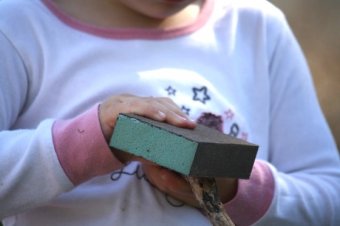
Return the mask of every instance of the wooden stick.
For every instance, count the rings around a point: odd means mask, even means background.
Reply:
[[[187,176],[186,178],[190,184],[194,194],[200,205],[204,211],[207,215],[213,226],[235,226],[235,225],[230,218],[226,212],[224,207],[218,196],[217,186],[215,178],[208,177],[204,178],[193,177]]]

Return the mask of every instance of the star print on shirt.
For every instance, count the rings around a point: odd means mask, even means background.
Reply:
[[[187,115],[191,114],[190,113],[190,111],[191,109],[183,105],[181,108],[182,112],[183,112]]]
[[[232,120],[234,117],[234,113],[230,108],[229,110],[225,112],[225,116],[228,120]]]
[[[241,136],[240,138],[247,141],[248,139],[248,133],[244,132],[243,133],[242,131]]]
[[[167,89],[166,87],[166,91],[168,92],[168,96],[175,96],[176,94],[176,89],[175,89],[170,86],[169,85]]]
[[[204,105],[208,99],[209,101],[210,99],[210,95],[209,97],[207,87],[204,86],[200,88],[195,87],[192,89],[194,93],[194,95],[193,100],[195,101],[199,101],[203,103]]]

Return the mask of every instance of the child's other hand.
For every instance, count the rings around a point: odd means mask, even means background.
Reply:
[[[189,184],[185,178],[181,175],[177,173],[163,167],[150,163],[145,162],[141,165],[146,176],[150,182],[152,184],[161,191],[169,195],[174,198],[187,204],[194,207],[199,208],[199,204],[194,195]],[[223,204],[229,201],[235,196],[237,189],[237,179],[223,178],[216,178],[219,196]]]
[[[113,96],[108,99],[100,104],[99,111],[99,118],[103,134],[108,142],[112,134],[119,113],[132,113],[146,117],[154,120],[167,122],[168,123],[180,127],[191,128],[195,128],[195,123],[190,120],[181,110],[170,98],[160,97],[140,97],[132,95],[126,94],[117,96]],[[123,162],[134,160],[131,155],[114,149],[114,153],[118,159],[119,159]]]

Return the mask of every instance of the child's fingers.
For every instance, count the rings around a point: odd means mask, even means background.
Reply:
[[[132,113],[153,119],[159,121],[164,121],[169,118],[173,118],[173,120],[177,119],[179,121],[181,120],[178,114],[173,114],[171,115],[172,110],[167,106],[158,99],[160,98],[147,97],[125,96],[124,95],[124,99],[120,104],[120,113]]]
[[[170,124],[181,127],[193,128],[195,127],[195,123],[189,119],[187,115],[183,113],[179,107],[169,98],[166,98],[162,97],[160,98],[154,98],[158,105],[159,109],[163,109],[161,110],[164,114],[165,113],[166,118],[162,121],[165,121]]]
[[[140,97],[127,94],[117,96],[113,96],[108,99],[100,104],[99,111],[99,118],[104,136],[108,140],[111,135],[116,122],[117,117],[121,113],[133,113],[155,120],[159,121],[163,121],[176,126],[190,128],[195,128],[195,123],[190,120],[179,108],[172,100],[168,98],[150,97]]]
[[[188,182],[184,179],[182,175],[179,174],[157,165],[142,164],[143,170],[151,184],[153,184],[156,188],[172,197],[177,199],[191,206],[198,207],[199,205],[193,194],[190,186]]]
[[[186,116],[172,100],[168,98],[156,97],[138,97],[130,95],[125,95],[125,100],[122,101],[122,113],[133,113],[153,119],[159,121],[165,121],[176,126],[193,128],[195,124]]]
[[[145,100],[142,102],[148,105],[151,105],[155,103],[158,103],[164,107],[168,110],[172,111],[176,114],[180,115],[186,118],[187,117],[175,103],[172,99],[165,97],[140,97],[129,94],[124,94],[120,96],[122,96],[127,98],[127,100],[134,101],[139,101],[140,99]],[[131,104],[132,106],[135,104]]]
[[[166,112],[170,115],[174,113],[175,117],[171,117],[171,116],[167,119],[166,120],[168,123],[183,127],[194,128],[196,124],[192,121],[190,119],[170,98],[159,98],[160,103],[167,109],[164,110],[169,112]],[[179,120],[177,119],[182,118]]]
[[[159,101],[170,109],[177,114],[178,114],[186,118],[187,118],[187,116],[179,107],[172,99],[165,97],[162,97],[158,98]]]

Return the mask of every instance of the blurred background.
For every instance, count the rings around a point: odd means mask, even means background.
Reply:
[[[340,0],[270,0],[284,12],[305,54],[311,70],[319,99],[323,110],[333,133],[336,139],[338,147],[340,147]]]

